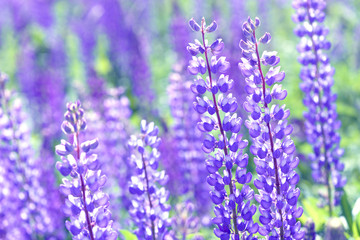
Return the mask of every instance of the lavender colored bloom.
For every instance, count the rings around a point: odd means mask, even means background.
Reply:
[[[306,222],[305,227],[305,233],[306,231],[304,238],[306,240],[315,240],[316,238],[315,224],[314,223],[311,218]]]
[[[138,136],[132,135],[128,144],[132,153],[131,160],[133,167],[133,175],[129,184],[129,191],[132,195],[132,205],[130,209],[130,214],[137,228],[135,233],[139,239],[149,240],[162,239],[167,234],[169,225],[169,214],[170,206],[166,202],[168,199],[169,195],[164,187],[157,187],[164,185],[167,180],[167,176],[165,175],[165,171],[158,171],[160,153],[157,149],[161,140],[158,137],[158,129],[153,122],[147,124],[145,120],[141,120],[141,134]]]
[[[205,38],[205,33],[214,31],[217,25],[215,21],[207,27],[204,17],[201,22],[201,26],[192,18],[189,23],[190,27],[195,31],[200,31],[202,35],[202,41],[195,40],[195,43],[190,43],[187,49],[193,56],[189,63],[188,69],[189,73],[196,76],[191,87],[192,92],[197,96],[194,105],[194,109],[203,116],[198,123],[198,129],[204,133],[204,137],[202,150],[209,155],[206,160],[206,167],[209,174],[207,181],[209,185],[214,188],[210,193],[211,200],[215,205],[214,211],[215,215],[211,222],[219,227],[214,230],[214,234],[219,238],[223,240],[230,239],[252,239],[254,234],[258,232],[258,224],[253,222],[252,218],[256,211],[256,207],[250,203],[254,196],[254,192],[247,184],[251,181],[252,175],[246,169],[248,162],[248,155],[243,153],[243,149],[247,146],[248,142],[242,139],[242,135],[238,134],[243,120],[234,113],[238,107],[236,99],[228,92],[231,88],[234,82],[226,75],[224,75],[229,68],[229,64],[224,57],[219,56],[223,48],[223,43],[220,38],[210,45]],[[242,184],[241,191],[235,184]],[[202,76],[206,73],[209,75],[204,80]],[[211,96],[210,99],[204,95],[206,93]],[[213,78],[217,72],[220,76]],[[219,135],[214,134],[219,129]],[[235,174],[231,171],[236,168]],[[225,115],[222,119],[221,112]],[[200,54],[206,57],[196,56]],[[231,135],[230,139],[227,135]],[[212,56],[210,60],[210,53]]]
[[[330,217],[332,214],[332,207],[340,204],[340,200],[343,192],[342,190],[347,180],[341,173],[344,169],[344,165],[340,160],[345,151],[340,148],[340,136],[338,131],[342,123],[337,119],[336,102],[337,95],[332,92],[334,69],[331,67],[329,58],[324,51],[328,50],[332,44],[325,38],[329,31],[324,25],[326,1],[320,0],[295,0],[292,5],[296,10],[293,20],[298,24],[295,30],[295,34],[302,39],[297,48],[300,54],[299,61],[303,66],[300,73],[300,77],[302,80],[300,87],[304,94],[303,104],[309,109],[304,113],[305,123],[305,129],[308,141],[313,147],[313,153],[309,155],[311,161],[312,175],[315,182],[319,184],[325,185],[328,191],[327,202],[329,207]]]
[[[124,94],[124,89],[120,88],[112,88],[105,90],[103,85],[104,81],[98,78],[91,78],[91,88],[89,105],[95,106],[92,112],[89,112],[87,119],[87,124],[90,130],[85,133],[87,138],[91,139],[97,136],[102,144],[93,152],[101,156],[102,164],[102,172],[108,177],[108,184],[104,188],[104,192],[108,193],[110,197],[111,203],[110,209],[117,224],[123,223],[120,219],[121,208],[129,209],[130,205],[129,195],[127,190],[129,181],[131,176],[130,165],[128,159],[127,142],[129,138],[129,133],[131,129],[129,122],[131,112],[129,100]]]
[[[125,65],[125,71],[129,78],[133,93],[139,100],[142,104],[151,103],[155,97],[152,87],[151,71],[148,60],[148,52],[147,54],[148,42],[146,36],[148,29],[137,29],[134,23],[142,19],[139,14],[135,14],[136,19],[130,19],[129,21],[130,14],[123,10],[125,8],[122,3],[116,0],[103,0],[100,5],[103,11],[103,15],[100,22],[104,31],[108,36],[110,41],[112,58],[116,61],[119,61],[125,57],[126,61],[121,62],[124,67]],[[141,4],[137,4],[131,9],[134,11],[140,8],[137,6],[145,6],[143,2]],[[144,11],[148,11],[149,7],[144,7]],[[145,14],[147,13],[141,13],[143,18]]]
[[[203,161],[205,155],[201,149],[201,132],[197,128],[194,132],[193,126],[200,120],[199,114],[192,110],[192,103],[195,98],[192,94],[187,94],[193,81],[188,81],[181,75],[182,71],[182,65],[176,65],[173,72],[169,78],[170,84],[168,87],[168,93],[171,112],[174,119],[174,124],[172,128],[171,143],[167,144],[162,144],[163,152],[168,153],[170,147],[173,151],[164,159],[165,168],[169,176],[168,186],[172,195],[179,196],[186,194],[195,204],[197,212],[202,215],[208,212],[209,207],[207,194],[209,190],[208,186],[202,184],[206,181],[207,173]]]
[[[61,123],[64,94],[65,94],[63,69],[64,65],[64,56],[63,47],[58,38],[51,37],[47,43],[43,42],[37,45],[31,43],[29,36],[25,36],[21,41],[23,46],[19,54],[19,59],[17,71],[17,76],[19,80],[21,90],[27,98],[29,104],[27,106],[32,115],[37,117],[32,118],[35,130],[41,137],[41,147],[38,162],[41,166],[42,171],[40,184],[46,189],[48,201],[52,203],[48,212],[52,217],[57,226],[63,226],[64,217],[62,213],[58,211],[58,207],[62,204],[60,193],[56,190],[57,186],[54,171],[55,158],[52,150],[54,142],[60,137],[58,127]],[[60,227],[55,228],[60,229]]]
[[[105,184],[107,179],[100,169],[101,163],[96,154],[91,154],[90,151],[96,149],[99,144],[98,139],[94,139],[89,141],[80,142],[80,131],[86,130],[86,122],[84,118],[84,112],[79,102],[67,104],[67,111],[65,114],[65,120],[62,125],[63,132],[73,138],[71,143],[63,139],[60,144],[56,146],[56,153],[61,157],[61,161],[56,163],[56,167],[63,176],[68,178],[63,178],[63,183],[60,187],[60,191],[67,196],[65,203],[64,212],[70,216],[70,221],[66,221],[66,226],[73,236],[73,239],[104,239],[115,240],[118,234],[112,229],[111,213],[108,209],[109,203],[109,199],[108,195],[103,193],[101,189]]]
[[[81,41],[82,53],[85,64],[89,67],[93,65],[93,59],[95,58],[94,53],[95,48],[97,39],[96,38],[96,34],[99,27],[99,23],[100,19],[104,13],[104,11],[98,1],[86,0],[87,1],[79,0],[75,2],[77,2],[80,7],[81,11],[80,16],[73,18],[71,23],[73,31],[75,32]]]
[[[231,35],[230,42],[230,46],[227,48],[226,55],[231,66],[235,66],[238,64],[238,60],[241,56],[241,54],[238,50],[238,44],[241,39],[246,40],[241,29],[242,22],[247,19],[246,6],[246,2],[242,0],[230,0],[231,17],[231,21],[230,25],[231,29],[230,33]],[[242,105],[245,100],[247,95],[245,91],[245,83],[244,79],[242,75],[238,73],[238,69],[235,67],[229,69],[229,76],[235,83],[231,91],[236,98],[239,105]],[[240,108],[238,112],[243,119],[246,114],[243,109]]]
[[[63,111],[63,101],[65,94],[65,77],[63,73],[65,68],[65,55],[63,43],[59,38],[52,36],[39,44],[31,41],[31,37],[24,35],[21,40],[22,47],[18,57],[19,60],[16,75],[19,80],[20,88],[29,101],[29,108],[32,114],[38,116],[33,119],[36,131],[37,129],[43,137],[44,143],[44,149],[48,150],[52,145],[52,141],[59,138],[58,124],[61,124],[61,119]]]
[[[42,166],[39,160],[35,156],[30,141],[30,133],[27,124],[25,123],[26,115],[23,110],[21,100],[9,91],[5,90],[5,83],[7,80],[6,74],[0,73],[0,163],[0,226],[0,238],[12,240],[19,239],[36,239],[40,238],[63,239],[61,231],[56,224],[58,219],[54,219],[52,215],[51,204],[51,190],[43,187],[44,178]]]
[[[243,107],[250,115],[245,124],[249,130],[249,134],[253,141],[250,151],[255,156],[254,160],[258,177],[254,182],[260,193],[254,197],[259,202],[260,219],[261,225],[258,232],[269,239],[302,239],[304,236],[304,232],[300,230],[301,226],[300,222],[295,220],[302,215],[303,211],[302,207],[297,207],[297,201],[301,191],[295,186],[299,181],[299,175],[294,171],[299,162],[298,158],[294,156],[295,146],[290,137],[293,127],[286,122],[291,112],[284,105],[280,106],[274,103],[273,100],[284,100],[287,95],[287,93],[279,83],[285,78],[285,73],[276,66],[280,60],[276,52],[272,52],[264,51],[261,58],[259,52],[258,45],[261,43],[266,44],[270,41],[271,37],[269,33],[265,33],[259,40],[254,33],[261,23],[257,17],[254,21],[249,18],[243,25],[243,32],[248,41],[240,41],[240,47],[242,50],[242,57],[239,64],[239,67],[246,82],[246,91],[248,95],[247,99],[244,103]],[[261,65],[270,67],[267,73],[264,72]]]
[[[32,1],[12,0],[6,0],[0,2],[2,8],[0,9],[4,14],[3,10],[7,10],[11,13],[12,23],[16,31],[20,32],[25,30],[30,24],[34,23],[38,24],[43,27],[49,27],[53,21],[52,14],[52,9],[54,1],[52,0],[47,1],[37,0]]]

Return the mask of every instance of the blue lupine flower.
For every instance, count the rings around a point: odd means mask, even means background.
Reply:
[[[129,184],[129,190],[133,197],[130,209],[130,214],[137,228],[135,233],[139,239],[150,240],[158,240],[163,239],[168,232],[168,228],[170,223],[169,214],[170,206],[166,203],[169,197],[168,191],[163,187],[158,187],[166,184],[167,178],[165,171],[157,171],[159,164],[159,160],[160,154],[157,148],[158,148],[160,141],[158,137],[158,129],[153,122],[147,124],[145,120],[141,120],[141,132],[139,136],[132,135],[128,144],[132,154],[131,159],[133,170],[133,175]]]
[[[215,31],[217,26],[215,21],[208,26],[206,26],[204,17],[201,22],[201,26],[192,19],[188,22],[193,31],[200,31],[202,35],[202,41],[195,40],[195,43],[190,43],[187,49],[194,56],[189,62],[188,70],[190,74],[197,75],[191,88],[192,92],[197,96],[194,105],[194,109],[200,114],[209,113],[202,117],[198,124],[198,129],[205,134],[202,148],[204,152],[209,154],[206,160],[206,167],[209,173],[207,180],[208,184],[214,188],[210,193],[211,201],[216,205],[214,209],[215,216],[211,221],[219,227],[214,230],[214,234],[222,240],[229,239],[251,238],[258,230],[258,224],[254,223],[252,218],[256,211],[256,207],[250,203],[254,196],[253,190],[247,185],[251,180],[252,176],[251,173],[246,171],[248,160],[247,154],[243,154],[243,149],[247,146],[248,142],[242,139],[242,135],[238,134],[243,120],[235,113],[238,107],[236,99],[228,91],[232,88],[233,80],[229,79],[227,75],[223,75],[230,68],[229,64],[224,57],[219,57],[224,44],[220,38],[210,45],[205,38],[206,33]],[[208,76],[204,80],[202,75],[208,72]],[[236,182],[242,185],[241,189],[236,186]],[[198,54],[205,55],[205,59],[201,56],[197,57]],[[217,73],[221,74],[216,78],[213,76]],[[211,99],[203,95],[207,93]],[[219,135],[215,135],[215,131],[219,131]],[[231,172],[235,167],[236,173]],[[225,116],[221,117],[221,111]],[[231,135],[230,139],[227,135]]]
[[[72,143],[65,140],[61,140],[61,144],[56,146],[56,153],[61,157],[61,161],[56,163],[56,167],[63,176],[69,178],[63,178],[63,183],[60,187],[60,191],[66,196],[64,212],[70,216],[70,221],[66,221],[66,226],[73,236],[73,239],[88,239],[92,240],[101,239],[106,239],[113,240],[117,239],[117,234],[112,228],[111,212],[108,209],[109,203],[109,199],[108,195],[103,193],[101,189],[105,185],[107,178],[100,170],[101,162],[96,154],[91,154],[91,150],[96,149],[99,144],[98,139],[80,142],[80,131],[86,130],[86,122],[84,118],[84,112],[79,101],[75,103],[68,103],[65,115],[65,120],[62,125],[62,129],[64,133],[72,137]]]
[[[162,144],[163,162],[165,168],[169,177],[168,185],[170,191],[173,196],[185,196],[194,202],[197,213],[203,216],[209,211],[208,194],[209,188],[206,184],[202,184],[206,181],[207,173],[203,160],[206,156],[201,149],[201,131],[192,129],[200,119],[199,114],[192,110],[192,103],[196,97],[188,93],[192,82],[182,76],[183,70],[182,65],[175,65],[173,73],[169,76],[170,84],[168,87],[168,91],[171,113],[174,119],[174,123],[172,127],[172,132],[168,134],[168,138],[164,140],[172,143]]]
[[[333,206],[339,205],[346,179],[341,173],[344,169],[344,165],[340,160],[345,151],[340,148],[340,136],[338,131],[342,123],[337,119],[336,102],[337,95],[332,92],[334,69],[331,67],[329,58],[324,51],[330,49],[331,43],[325,38],[329,31],[324,25],[326,1],[320,0],[295,0],[293,3],[296,13],[293,18],[298,25],[295,30],[295,34],[302,39],[297,48],[300,54],[298,61],[303,65],[300,74],[302,81],[300,87],[304,94],[303,104],[309,109],[304,113],[305,123],[305,129],[308,141],[313,147],[313,153],[309,155],[311,161],[312,175],[315,182],[326,186],[328,193],[325,203],[329,206],[329,212],[331,217]]]
[[[128,158],[127,144],[130,134],[131,128],[129,123],[129,119],[131,115],[130,103],[128,98],[124,94],[124,88],[112,88],[105,90],[103,86],[103,80],[98,78],[93,78],[91,81],[97,89],[91,87],[91,100],[88,105],[94,106],[91,112],[87,113],[87,124],[89,128],[85,133],[86,138],[90,139],[97,137],[102,144],[93,152],[101,156],[102,164],[101,170],[108,178],[108,184],[103,188],[104,192],[108,193],[110,198],[111,204],[110,209],[116,223],[122,225],[123,221],[127,216],[120,216],[122,208],[128,210],[130,205],[129,194],[127,188],[131,176],[130,165]]]
[[[30,143],[30,134],[29,129],[25,121],[26,115],[23,109],[21,100],[11,92],[5,89],[5,84],[7,81],[7,76],[0,72],[0,174],[0,238],[12,240],[19,239],[31,239],[46,238],[52,236],[53,239],[63,239],[62,231],[58,229],[58,219],[54,218],[54,213],[53,208],[57,203],[51,202],[52,190],[47,188],[53,179],[45,173],[40,160],[36,158],[32,147]],[[49,182],[45,187],[43,182]]]
[[[270,34],[266,33],[259,39],[256,38],[255,32],[260,24],[260,20],[256,17],[255,22],[249,18],[243,25],[243,32],[247,39],[247,41],[240,40],[240,47],[242,51],[242,56],[239,66],[246,82],[246,91],[248,96],[243,106],[246,111],[250,113],[249,119],[245,123],[248,129],[253,142],[250,148],[251,153],[255,156],[254,160],[258,177],[254,182],[260,193],[254,197],[259,202],[260,219],[261,225],[258,232],[269,239],[302,239],[304,235],[304,231],[300,231],[301,223],[295,220],[302,215],[303,211],[302,207],[297,207],[297,201],[301,191],[296,186],[299,180],[299,175],[294,171],[299,162],[298,158],[294,156],[295,146],[290,137],[293,127],[286,122],[291,112],[284,105],[280,106],[272,102],[275,100],[281,100],[285,99],[287,92],[283,89],[279,83],[284,79],[285,73],[276,66],[280,60],[276,52],[270,52],[264,51],[261,58],[259,52],[258,45],[261,43],[266,44],[270,42],[271,38]],[[261,65],[270,67],[267,73],[264,72]]]

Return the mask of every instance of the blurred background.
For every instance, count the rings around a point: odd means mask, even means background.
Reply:
[[[158,123],[165,142],[173,123],[169,103],[169,95],[166,89],[169,84],[169,76],[175,72],[180,72],[187,80],[192,77],[183,70],[190,57],[186,50],[187,43],[197,38],[188,26],[188,20],[193,16],[198,22],[204,16],[208,23],[215,19],[220,26],[212,38],[221,37],[225,43],[225,54],[232,65],[230,75],[235,81],[234,94],[241,99],[245,99],[241,74],[237,67],[240,54],[238,43],[242,37],[241,26],[248,16],[258,16],[262,22],[259,33],[271,32],[272,41],[267,50],[277,52],[281,59],[280,63],[287,76],[283,83],[288,92],[286,104],[291,111],[291,120],[295,127],[294,137],[301,163],[298,169],[301,175],[300,187],[302,191],[301,204],[306,209],[302,221],[325,213],[316,207],[318,196],[317,189],[313,187],[306,156],[311,150],[304,133],[302,115],[305,109],[302,103],[302,93],[299,88],[300,81],[299,77],[300,65],[297,61],[298,53],[296,49],[299,39],[292,33],[295,26],[291,19],[294,11],[289,0],[230,0],[226,1],[206,0],[97,0],[0,0],[0,70],[8,74],[10,81],[7,88],[16,90],[24,101],[25,108],[28,113],[32,132],[32,142],[36,149],[48,148],[50,156],[62,135],[60,127],[67,102],[81,99],[87,111],[101,107],[101,89],[121,87],[121,93],[129,99],[129,106],[132,113],[130,120],[131,126],[138,126],[142,117]],[[342,160],[346,165],[345,174],[348,178],[348,183],[345,188],[355,216],[360,210],[360,166],[359,162],[360,148],[360,121],[359,117],[360,105],[360,23],[360,0],[328,0],[326,23],[330,30],[328,38],[332,44],[329,54],[332,66],[336,69],[334,91],[338,94],[337,109],[342,125],[340,132],[342,137],[341,146],[346,150]],[[318,217],[317,221],[324,223],[326,218],[322,219]],[[45,153],[38,150],[39,157]],[[54,159],[49,164],[54,165]]]

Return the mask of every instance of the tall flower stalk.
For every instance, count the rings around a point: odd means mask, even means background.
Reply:
[[[106,239],[113,240],[117,239],[117,234],[112,228],[111,212],[108,209],[109,203],[109,199],[108,195],[103,193],[101,189],[105,184],[107,179],[105,175],[102,174],[100,169],[101,163],[96,154],[91,154],[90,151],[96,149],[99,143],[97,139],[81,142],[80,139],[80,131],[86,130],[86,122],[84,118],[84,112],[79,102],[67,104],[67,111],[64,116],[65,120],[62,125],[63,132],[71,137],[72,143],[65,140],[61,140],[61,144],[56,146],[56,153],[61,157],[61,161],[56,163],[56,167],[63,176],[68,178],[63,178],[63,183],[60,187],[60,191],[67,197],[65,204],[64,212],[70,216],[70,221],[66,221],[66,226],[73,236],[73,239],[88,239],[92,240],[101,239]]]
[[[163,144],[162,148],[173,148],[174,150],[171,154],[168,153],[164,163],[169,179],[168,185],[171,193],[178,196],[184,195],[195,203],[197,213],[203,215],[208,212],[209,206],[207,202],[207,195],[209,187],[201,183],[206,182],[207,172],[202,161],[206,156],[200,148],[201,144],[201,131],[193,129],[195,124],[200,120],[200,115],[192,109],[192,103],[196,97],[188,92],[192,82],[183,77],[182,65],[175,66],[174,72],[169,76],[170,84],[168,90],[171,113],[174,119],[174,123],[172,127],[171,141],[175,144]],[[174,168],[174,164],[179,167]]]
[[[257,17],[254,21],[249,18],[244,23],[242,29],[247,41],[240,40],[240,47],[242,51],[242,57],[239,64],[239,67],[246,81],[246,91],[248,96],[244,104],[244,109],[251,114],[245,124],[248,129],[253,142],[250,148],[251,153],[255,156],[254,160],[258,177],[254,182],[254,184],[260,193],[254,197],[259,203],[260,216],[259,220],[262,225],[259,229],[259,233],[269,239],[302,239],[304,235],[304,231],[300,231],[301,224],[295,220],[302,215],[303,211],[302,207],[297,207],[297,203],[300,191],[296,186],[300,178],[295,170],[300,160],[294,156],[295,146],[290,137],[293,127],[287,124],[287,119],[291,112],[283,106],[273,103],[274,100],[284,100],[288,94],[279,83],[285,78],[285,73],[277,66],[280,60],[276,52],[272,52],[264,51],[260,58],[259,43],[268,44],[271,39],[271,35],[267,32],[259,39],[256,38],[256,29],[260,26],[260,21]],[[263,67],[270,67],[267,73],[264,72]]]
[[[207,181],[214,189],[210,193],[211,199],[215,205],[215,217],[211,221],[219,227],[214,230],[215,235],[221,239],[241,239],[249,238],[258,231],[258,224],[254,223],[252,218],[256,211],[256,207],[250,203],[254,196],[254,192],[247,184],[251,181],[252,175],[246,169],[248,158],[247,154],[243,154],[243,149],[247,146],[248,142],[242,139],[242,135],[238,134],[241,128],[242,120],[235,112],[238,106],[235,98],[230,94],[226,95],[233,85],[233,81],[228,76],[223,74],[229,69],[229,64],[224,57],[217,57],[222,51],[224,44],[220,38],[210,45],[205,38],[205,34],[215,31],[218,24],[214,21],[207,27],[203,17],[200,26],[193,18],[189,22],[190,27],[195,31],[201,33],[201,41],[195,40],[195,43],[190,43],[187,49],[192,56],[188,68],[189,73],[197,76],[190,89],[197,95],[194,108],[198,113],[203,114],[208,113],[208,115],[204,115],[198,125],[199,130],[205,133],[202,149],[208,156],[206,162],[206,167],[209,173]],[[217,138],[214,135],[217,130],[219,134]],[[208,75],[204,80],[202,76],[207,73]],[[208,91],[210,98],[204,96]],[[213,74],[222,74],[215,78]],[[205,57],[197,57],[198,53]],[[241,189],[236,185],[240,183]],[[235,174],[231,171],[235,168]],[[230,139],[227,135],[231,135]]]
[[[31,239],[46,238],[51,236],[55,239],[62,239],[60,232],[57,228],[57,219],[53,219],[49,195],[51,195],[51,189],[44,188],[42,183],[50,179],[45,179],[48,175],[43,175],[44,171],[41,167],[41,162],[36,158],[32,147],[30,143],[30,134],[29,129],[25,121],[26,115],[22,107],[21,100],[12,93],[4,88],[7,81],[7,76],[0,72],[0,163],[1,161],[0,170],[0,238],[12,240],[19,239]]]
[[[141,134],[138,136],[132,135],[128,144],[132,154],[131,159],[132,166],[134,170],[131,179],[129,187],[129,191],[132,196],[132,205],[130,208],[130,214],[137,228],[135,232],[138,239],[155,240],[165,239],[164,237],[167,233],[170,222],[169,215],[170,206],[166,202],[169,197],[168,191],[163,187],[158,188],[166,183],[167,177],[164,171],[158,171],[160,153],[157,149],[161,140],[158,137],[158,129],[153,122],[147,124],[145,120],[141,120]]]
[[[93,106],[92,112],[89,112],[87,116],[87,122],[89,129],[84,135],[90,139],[97,137],[102,144],[93,152],[102,156],[102,171],[108,178],[108,183],[103,190],[110,195],[111,203],[110,209],[112,213],[115,223],[114,228],[124,224],[124,220],[128,218],[124,213],[128,211],[130,204],[128,189],[128,185],[131,175],[129,158],[129,153],[127,147],[127,143],[132,129],[129,120],[131,112],[129,99],[125,96],[123,87],[105,89],[104,79],[94,78],[90,81],[93,85],[90,90],[91,101],[87,101],[89,107]]]
[[[308,111],[304,113],[305,123],[305,129],[308,141],[313,147],[313,152],[309,156],[311,161],[312,175],[315,182],[325,186],[327,190],[327,194],[325,202],[329,208],[329,215],[332,216],[333,211],[333,207],[339,205],[342,194],[342,190],[346,182],[346,177],[340,174],[344,169],[344,165],[340,160],[344,152],[340,147],[340,136],[338,131],[342,123],[337,119],[336,102],[337,95],[332,92],[334,69],[331,67],[329,58],[323,51],[330,49],[331,43],[325,38],[329,31],[324,25],[326,1],[320,0],[295,0],[292,5],[296,9],[296,13],[293,18],[298,25],[295,30],[295,33],[301,40],[297,48],[300,54],[299,58],[299,62],[303,65],[300,74],[302,81],[300,87],[304,94],[303,104],[307,107]]]

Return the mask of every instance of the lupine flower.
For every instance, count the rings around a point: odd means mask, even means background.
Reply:
[[[246,91],[248,95],[246,102],[244,102],[244,109],[251,114],[245,124],[254,143],[250,148],[251,153],[255,156],[254,160],[258,177],[254,182],[260,193],[254,197],[259,203],[260,216],[259,220],[262,225],[259,229],[259,233],[269,239],[302,239],[305,233],[300,230],[301,226],[300,222],[295,220],[302,215],[303,211],[302,207],[297,207],[297,203],[300,191],[296,186],[300,178],[295,170],[300,160],[294,156],[295,146],[290,137],[293,127],[286,122],[291,112],[284,105],[280,106],[272,102],[275,100],[284,100],[287,95],[287,91],[282,88],[281,83],[285,77],[285,73],[277,66],[280,60],[276,52],[263,51],[261,58],[258,47],[260,43],[266,44],[270,42],[272,36],[267,32],[258,40],[255,33],[260,24],[260,20],[256,17],[255,22],[249,18],[244,23],[242,28],[247,41],[240,41],[240,47],[242,51],[242,56],[239,66],[246,82]],[[270,67],[266,75],[261,66]]]
[[[122,208],[129,209],[130,205],[128,190],[128,183],[131,176],[130,165],[128,158],[127,143],[130,135],[129,132],[131,130],[129,120],[131,113],[129,99],[124,94],[124,89],[120,88],[112,88],[105,90],[103,86],[103,80],[98,78],[93,78],[91,81],[93,84],[90,91],[91,98],[90,105],[95,106],[88,115],[87,122],[89,129],[85,134],[89,139],[97,137],[102,144],[93,152],[101,156],[102,164],[102,172],[108,177],[108,184],[104,188],[104,192],[108,193],[110,197],[111,203],[110,209],[116,222],[120,224],[120,213]],[[97,92],[93,86],[97,87]]]
[[[12,240],[19,239],[30,239],[47,238],[52,236],[52,239],[64,239],[57,227],[56,223],[57,219],[53,219],[49,197],[51,190],[44,188],[42,183],[50,179],[44,179],[43,171],[39,159],[35,158],[33,149],[30,143],[30,133],[27,124],[25,123],[26,115],[23,110],[21,100],[9,91],[5,90],[5,85],[7,78],[5,74],[0,73],[0,160],[1,163],[0,168],[0,238]]]
[[[86,130],[86,122],[84,118],[84,112],[79,101],[77,103],[67,103],[67,111],[64,116],[65,120],[62,125],[63,132],[73,138],[71,143],[65,140],[61,140],[61,144],[56,146],[56,153],[61,157],[61,161],[56,163],[56,167],[63,176],[68,178],[63,178],[63,183],[60,187],[60,191],[66,196],[64,211],[70,216],[70,221],[66,221],[66,226],[73,236],[73,239],[88,239],[92,240],[99,239],[103,239],[116,240],[117,234],[112,228],[111,212],[108,209],[109,203],[109,199],[108,195],[103,193],[101,189],[105,185],[107,178],[102,173],[100,169],[101,163],[96,154],[91,154],[91,150],[96,149],[99,144],[98,139],[80,142],[80,131]]]
[[[191,81],[187,81],[182,75],[182,65],[176,65],[174,71],[169,77],[170,84],[168,88],[169,101],[172,115],[174,119],[174,124],[172,127],[172,135],[169,137],[173,144],[161,144],[167,155],[163,162],[169,178],[168,186],[172,195],[179,196],[186,194],[195,203],[196,209],[200,215],[204,215],[209,210],[208,198],[207,194],[209,190],[208,186],[203,184],[206,180],[207,172],[204,166],[204,162],[205,155],[201,149],[201,131],[193,129],[195,124],[200,120],[199,114],[192,110],[192,103],[196,97],[188,93],[189,89],[192,83]],[[174,150],[169,153],[170,147]]]
[[[340,160],[345,151],[340,148],[340,136],[338,131],[342,123],[337,119],[336,102],[337,95],[332,92],[334,69],[331,67],[329,57],[323,52],[331,48],[331,43],[325,38],[329,31],[323,24],[325,17],[325,11],[326,3],[322,0],[295,0],[293,3],[296,13],[293,18],[298,25],[295,30],[295,34],[302,39],[297,48],[300,54],[299,61],[303,66],[300,73],[300,77],[302,80],[300,87],[304,94],[303,104],[309,109],[304,113],[305,123],[305,129],[308,141],[313,147],[313,153],[309,155],[311,161],[312,175],[315,182],[326,186],[328,195],[326,201],[329,207],[329,212],[331,217],[333,206],[339,205],[342,194],[342,190],[346,182],[346,177],[340,174],[344,169],[344,165]]]
[[[15,30],[18,32],[24,31],[28,26],[34,23],[46,28],[50,26],[53,22],[52,9],[54,1],[53,0],[47,1],[38,0],[30,1],[25,2],[21,0],[2,0],[0,3],[2,7],[0,10],[2,14],[6,14],[7,10],[11,19],[12,24]]]
[[[309,218],[305,224],[305,233],[304,240],[315,240],[316,238],[315,224],[314,223],[311,218],[310,220]]]
[[[173,15],[170,29],[172,44],[173,48],[178,56],[177,61],[173,68],[173,72],[169,75],[169,85],[167,90],[169,98],[169,103],[171,112],[174,122],[172,129],[163,141],[170,142],[160,146],[164,149],[162,157],[163,164],[169,177],[168,186],[172,196],[180,196],[186,194],[185,198],[195,201],[196,210],[198,214],[203,215],[208,212],[209,204],[207,193],[209,189],[206,185],[202,184],[206,179],[207,173],[204,167],[203,160],[205,156],[201,149],[200,131],[194,131],[192,126],[199,121],[199,115],[191,109],[195,96],[187,94],[192,81],[188,81],[185,72],[187,67],[187,63],[191,58],[186,49],[186,47],[191,38],[188,28],[177,2],[173,2]]]
[[[131,156],[131,160],[133,167],[133,175],[129,184],[129,191],[132,195],[132,205],[130,209],[130,214],[137,228],[135,231],[136,236],[140,239],[149,240],[159,240],[164,238],[168,231],[169,223],[169,214],[170,206],[166,202],[168,199],[169,195],[167,191],[164,187],[157,187],[162,186],[167,182],[167,176],[165,175],[165,171],[158,171],[160,153],[157,149],[161,140],[158,137],[158,129],[153,122],[147,124],[145,120],[141,120],[141,134],[138,136],[132,135],[128,144],[132,154]]]
[[[104,12],[101,22],[104,30],[110,39],[112,49],[111,50],[112,58],[117,61],[124,58],[127,60],[122,63],[126,69],[125,71],[131,80],[131,84],[133,93],[143,104],[152,102],[155,96],[151,84],[152,86],[151,72],[149,67],[147,50],[148,46],[148,42],[145,36],[150,29],[141,29],[142,33],[139,29],[137,29],[134,23],[144,18],[145,12],[140,15],[136,14],[137,18],[129,20],[127,12],[123,10],[124,8],[120,2],[115,0],[105,0],[101,2],[101,6]],[[135,12],[139,6],[146,6],[144,0],[139,4],[134,4],[134,7],[130,9]],[[149,7],[144,7],[143,11],[149,11]],[[145,26],[147,24],[141,24]],[[118,53],[122,53],[120,54],[116,55]]]
[[[245,9],[246,2],[242,0],[230,0],[231,14],[231,24],[230,22],[231,32],[230,45],[225,51],[231,66],[236,66],[241,55],[240,51],[238,51],[238,44],[240,40],[245,38],[241,29],[242,22],[247,19],[247,15]],[[236,98],[240,106],[245,100],[247,95],[245,91],[245,84],[244,77],[238,73],[238,69],[235,67],[229,69],[229,76],[235,83],[231,91]],[[239,113],[243,119],[246,114],[243,109],[239,109]]]
[[[32,44],[27,35],[21,42],[23,47],[19,53],[19,59],[17,71],[17,76],[19,80],[22,93],[26,96],[29,103],[27,106],[31,114],[37,117],[32,118],[35,130],[41,137],[41,147],[38,162],[42,170],[41,185],[46,189],[48,201],[52,203],[48,212],[52,217],[54,223],[58,226],[63,226],[64,217],[62,213],[58,211],[58,207],[62,205],[61,196],[57,188],[56,180],[54,170],[55,157],[53,153],[54,142],[60,138],[58,127],[61,123],[64,96],[65,94],[63,69],[64,65],[64,49],[59,39],[53,37],[49,43],[42,43],[38,45]],[[36,58],[47,59],[43,61],[36,61]],[[58,87],[54,88],[55,84]]]
[[[214,21],[207,27],[203,17],[200,26],[193,18],[189,22],[191,29],[202,34],[202,39],[189,44],[187,48],[192,57],[189,63],[188,69],[189,73],[196,76],[191,88],[194,94],[197,95],[194,105],[194,109],[203,116],[198,124],[198,129],[204,133],[204,137],[202,150],[209,155],[206,160],[206,167],[209,173],[207,181],[214,189],[210,193],[211,200],[215,205],[214,211],[215,216],[211,221],[219,227],[214,230],[215,235],[222,240],[229,239],[251,239],[253,235],[258,231],[258,224],[254,223],[252,218],[256,211],[256,207],[250,203],[254,196],[254,192],[247,184],[251,181],[252,175],[246,169],[248,162],[248,154],[243,154],[243,150],[248,144],[247,140],[242,140],[242,135],[238,134],[241,128],[242,120],[235,112],[238,106],[236,100],[232,95],[228,93],[234,82],[226,75],[224,75],[229,68],[229,64],[224,57],[219,56],[223,48],[224,44],[221,39],[217,39],[210,46],[205,38],[205,34],[215,31],[218,24]],[[237,188],[236,184],[241,184],[243,188]],[[207,72],[208,77],[201,77]],[[204,96],[207,92],[211,98]],[[200,54],[206,57],[196,56]],[[215,74],[221,75],[215,78]],[[231,171],[235,168],[235,174]],[[222,112],[225,116],[222,119]],[[231,135],[230,139],[227,135]]]
[[[65,96],[65,83],[64,79],[65,56],[64,47],[61,40],[57,37],[52,36],[51,40],[49,39],[45,42],[38,43],[32,42],[30,36],[25,36],[21,41],[22,47],[18,57],[19,60],[16,74],[19,80],[21,91],[27,98],[29,102],[29,108],[32,114],[37,116],[33,121],[35,129],[40,132],[43,138],[43,149],[46,151],[53,147],[53,141],[60,138],[57,126],[61,124],[61,120],[64,105],[63,100]],[[46,159],[44,162],[47,169],[53,170],[53,159]],[[43,59],[43,61],[36,61],[37,57]],[[52,87],[56,84],[57,88]]]

